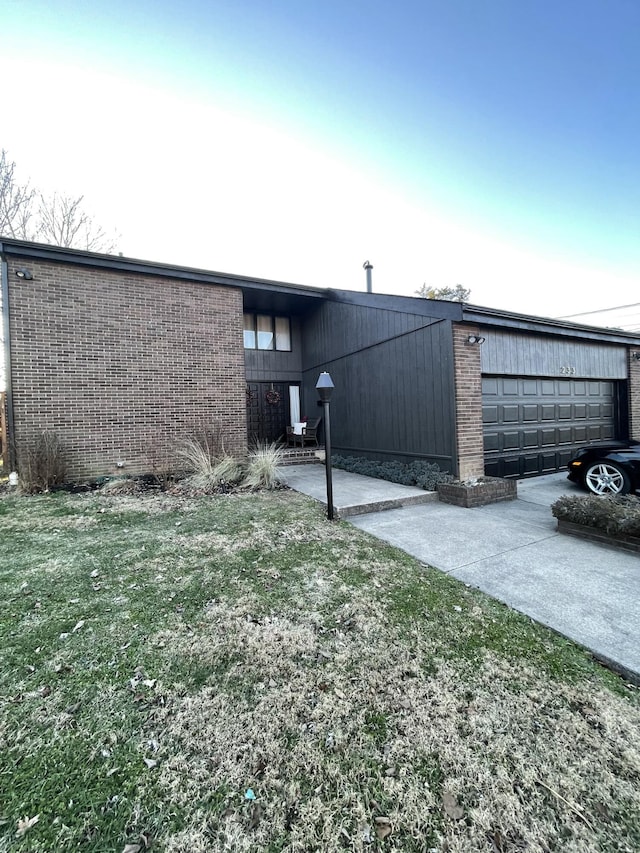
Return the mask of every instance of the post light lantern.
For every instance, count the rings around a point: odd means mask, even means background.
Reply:
[[[319,376],[318,380],[315,386],[323,406],[325,442],[325,461],[327,496],[327,514],[329,520],[333,520],[334,516],[331,459],[331,443],[330,420],[330,400],[333,389],[335,386],[328,372],[322,372]]]

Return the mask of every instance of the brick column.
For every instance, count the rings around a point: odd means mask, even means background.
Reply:
[[[481,345],[467,343],[468,335],[479,335],[480,331],[475,327],[453,324],[454,363],[455,379],[456,434],[458,461],[458,477],[463,480],[484,475],[484,461],[482,415],[481,352]]]
[[[628,393],[629,415],[629,434],[631,439],[640,440],[640,361],[632,357],[633,352],[640,352],[640,348],[628,349]]]

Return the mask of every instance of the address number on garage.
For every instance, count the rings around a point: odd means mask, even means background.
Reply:
[[[560,375],[564,375],[571,376],[576,375],[576,368],[573,366],[560,366]]]

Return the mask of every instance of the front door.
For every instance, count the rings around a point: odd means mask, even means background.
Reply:
[[[258,443],[286,442],[286,428],[289,423],[289,383],[273,382],[247,382],[247,419],[249,444]]]

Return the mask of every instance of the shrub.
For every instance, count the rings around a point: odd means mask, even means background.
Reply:
[[[332,465],[340,469],[405,485],[416,486],[428,491],[433,491],[438,483],[449,482],[454,479],[451,474],[442,471],[437,464],[419,460],[414,461],[408,464],[396,461],[380,461],[372,460],[361,457],[343,457],[335,454],[332,458]]]
[[[275,444],[264,444],[255,446],[249,453],[243,485],[253,489],[263,489],[272,490],[278,488],[281,483],[277,473],[278,469],[282,462],[283,456],[283,450]]]
[[[28,493],[32,493],[49,490],[51,487],[65,483],[67,475],[67,464],[65,450],[58,436],[53,432],[44,430],[32,442],[18,449],[18,467],[21,489]]]
[[[558,499],[551,507],[553,516],[561,520],[593,527],[602,530],[611,535],[626,535],[640,537],[640,499],[631,495],[619,496],[564,496]]]
[[[170,482],[175,476],[176,470],[179,466],[176,458],[175,441],[171,436],[163,436],[159,433],[156,437],[151,439],[147,446],[146,456],[149,468],[152,475],[163,489],[167,488]]]

